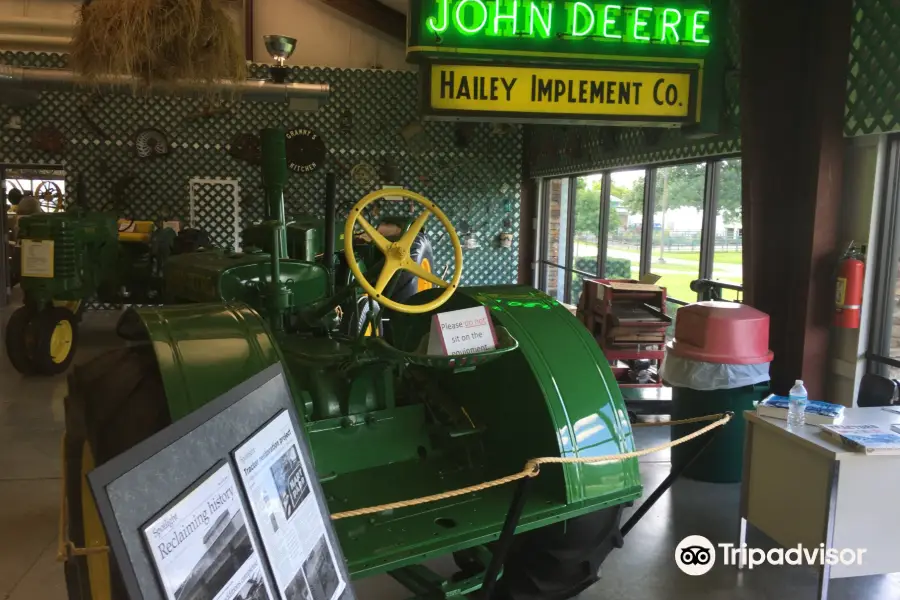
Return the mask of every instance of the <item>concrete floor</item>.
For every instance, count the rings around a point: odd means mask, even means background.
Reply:
[[[64,600],[66,596],[61,563],[55,562],[60,488],[59,442],[63,427],[63,401],[66,391],[65,375],[47,379],[21,377],[10,365],[4,351],[0,361],[0,600]],[[692,578],[679,572],[673,557],[675,546],[687,535],[700,534],[717,543],[736,540],[738,486],[680,480],[627,536],[624,549],[614,551],[603,565],[601,581],[580,596],[585,600],[629,599],[634,600],[686,599],[699,600],[739,599],[746,600],[815,599],[817,578],[813,571],[800,567],[762,567],[743,573],[719,564],[707,575]],[[900,600],[900,573],[887,576],[832,581],[831,600]],[[121,343],[112,332],[118,314],[88,314],[81,329],[81,346],[76,360],[80,362]],[[357,596],[363,600],[384,600],[409,597],[401,587],[385,575],[356,582]],[[642,459],[641,470],[646,489],[652,489],[669,473],[668,454],[657,454]],[[636,429],[640,447],[654,445],[668,438],[667,428]],[[762,536],[751,531],[750,546],[771,547]],[[4,329],[11,308],[0,311],[0,329]],[[434,567],[445,572],[448,563],[440,561]]]

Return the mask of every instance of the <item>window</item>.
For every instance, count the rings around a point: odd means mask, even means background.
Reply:
[[[667,288],[667,297],[688,302],[696,301],[698,295],[691,290],[691,282],[700,277],[701,241],[703,226],[706,173],[706,163],[693,163],[685,165],[659,168],[656,175],[654,199],[653,233],[651,250],[650,271],[661,277],[658,284]]]
[[[741,194],[741,159],[729,159],[716,162],[717,172],[716,180],[717,184],[716,205],[717,209],[712,266],[712,280],[719,281],[742,286],[742,225]],[[722,290],[722,298],[735,300],[740,298],[740,292],[732,290]]]
[[[65,196],[65,181],[63,177],[32,177],[24,176],[20,177],[10,176],[4,180],[5,199],[9,197],[11,191],[16,190],[24,196],[36,194],[43,212],[53,212],[61,209]]]
[[[640,275],[643,210],[645,191],[646,170],[615,171],[611,175],[611,186],[608,210],[608,239],[604,273],[604,277],[612,279],[638,279]]]
[[[872,321],[869,327],[868,352],[869,363],[868,372],[894,379],[900,379],[900,138],[895,138],[890,145],[887,161],[886,185],[880,213],[876,215],[880,228],[876,245],[868,249],[867,269],[874,269],[874,287],[872,297]]]
[[[574,238],[573,255],[573,268],[570,273],[572,284],[570,296],[570,301],[573,305],[578,303],[583,285],[583,279],[588,275],[595,276],[598,270],[598,264],[601,236],[599,235],[602,197],[602,177],[598,175],[577,178],[573,215],[573,234]]]
[[[672,314],[679,305],[697,301],[698,293],[691,290],[691,283],[698,279],[712,279],[740,287],[742,278],[741,159],[723,158],[714,161],[598,173],[544,180],[542,187],[541,256],[537,279],[542,289],[560,302],[578,304],[584,277],[595,277],[597,273],[608,279],[639,279],[647,274],[659,275],[659,284],[666,287]],[[740,300],[739,290],[723,290],[723,299]]]

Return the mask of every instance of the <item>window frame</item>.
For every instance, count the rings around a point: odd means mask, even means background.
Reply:
[[[900,269],[900,136],[890,136],[888,140],[886,175],[883,184],[883,197],[878,216],[881,226],[874,248],[875,259],[867,261],[874,264],[875,270],[871,314],[871,325],[866,345],[867,372],[889,377],[888,367],[900,368],[900,359],[890,357],[890,349],[898,273]],[[871,246],[868,250],[869,257],[874,254]]]

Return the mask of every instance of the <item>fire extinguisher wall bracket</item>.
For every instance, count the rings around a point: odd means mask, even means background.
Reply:
[[[839,328],[857,329],[860,325],[862,302],[862,295],[865,266],[861,252],[851,243],[839,262],[836,276],[834,325]]]

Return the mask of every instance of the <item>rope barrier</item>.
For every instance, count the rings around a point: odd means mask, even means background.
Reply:
[[[672,421],[666,421],[647,423],[633,423],[631,428],[679,425],[711,421],[713,422],[683,437],[649,448],[620,454],[597,457],[542,457],[529,460],[521,471],[507,476],[478,484],[432,495],[335,513],[330,516],[332,520],[361,516],[424,504],[468,494],[514,482],[527,477],[539,476],[541,464],[598,464],[621,461],[641,457],[674,447],[692,440],[728,423],[734,417],[728,413],[717,414]],[[57,560],[63,561],[72,556],[84,556],[109,552],[108,546],[81,548],[75,546],[68,538],[67,508],[65,478],[63,476],[61,489],[62,495]],[[65,460],[63,440],[63,460]]]
[[[680,438],[646,449],[620,454],[597,457],[543,457],[529,460],[520,472],[478,484],[427,496],[335,513],[331,515],[331,520],[337,520],[419,505],[468,494],[511,483],[527,477],[534,477],[540,474],[540,466],[544,464],[598,464],[610,462],[617,462],[633,458],[637,458],[674,447],[692,440],[729,422],[733,416],[725,413],[681,420],[642,425],[649,426],[667,426],[708,421],[714,422]]]

